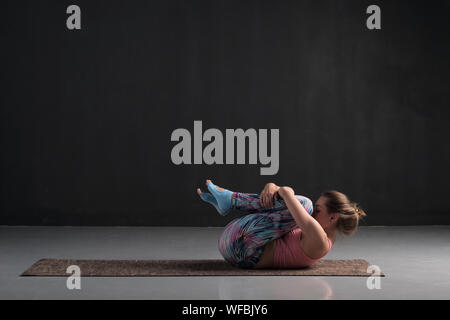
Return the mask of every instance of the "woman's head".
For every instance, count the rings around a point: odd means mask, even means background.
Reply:
[[[346,195],[340,192],[334,190],[330,190],[322,193],[315,205],[313,216],[321,225],[325,229],[330,227],[334,227],[343,234],[350,235],[356,231],[360,219],[366,216],[366,213],[359,207],[357,203],[350,201]]]

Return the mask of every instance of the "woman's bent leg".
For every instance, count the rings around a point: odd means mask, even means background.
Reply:
[[[226,226],[219,239],[218,244],[219,250],[226,261],[235,266],[242,268],[253,268],[258,262],[263,252],[265,245],[271,241],[281,237],[288,232],[297,227],[296,223],[288,210],[279,210],[279,211],[268,213],[260,213],[250,214],[233,220]]]
[[[259,194],[249,193],[233,192],[232,197],[232,207],[237,210],[248,213],[270,213],[285,210],[287,210],[287,207],[283,199],[274,200],[274,204],[273,208],[265,208],[261,203]],[[311,215],[313,212],[313,206],[312,202],[309,198],[299,195],[294,195],[307,211]]]

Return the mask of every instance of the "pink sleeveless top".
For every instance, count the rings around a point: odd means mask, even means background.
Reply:
[[[302,230],[299,228],[295,228],[286,234],[282,237],[275,240],[274,263],[275,268],[297,268],[304,267],[308,266],[322,258],[313,259],[306,255],[301,246],[301,240],[300,238]],[[328,239],[330,246],[328,252],[324,256],[330,251],[333,245],[330,239]]]

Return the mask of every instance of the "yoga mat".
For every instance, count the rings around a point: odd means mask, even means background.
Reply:
[[[373,275],[366,272],[369,265],[367,261],[361,259],[351,260],[320,260],[308,267],[296,269],[241,269],[233,266],[223,260],[208,259],[206,260],[104,260],[50,259],[41,259],[20,275],[23,276],[59,276],[66,277],[71,275],[71,273],[66,273],[67,268],[72,265],[80,266],[81,276],[110,277],[138,277],[161,276],[350,276],[367,277]]]

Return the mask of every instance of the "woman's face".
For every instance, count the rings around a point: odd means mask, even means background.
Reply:
[[[317,199],[317,200],[314,206],[314,210],[312,216],[312,217],[316,219],[322,227],[327,227],[330,223],[330,216],[327,207],[325,206],[326,198],[322,196]]]

